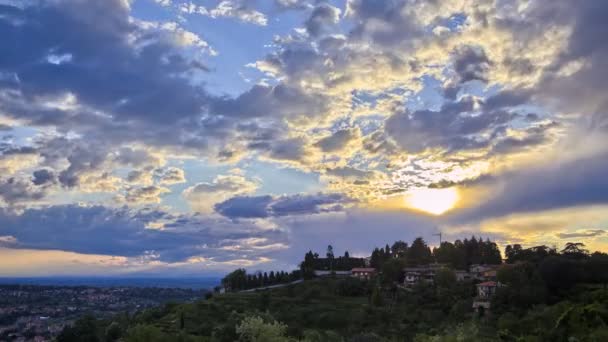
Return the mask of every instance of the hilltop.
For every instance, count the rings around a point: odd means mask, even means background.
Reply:
[[[303,261],[300,273],[273,273],[275,284],[301,274],[305,280],[263,290],[250,290],[211,294],[197,302],[186,304],[172,304],[149,310],[134,316],[120,316],[108,321],[85,317],[59,336],[58,341],[83,341],[83,336],[89,336],[88,341],[214,341],[278,341],[417,341],[608,341],[608,324],[607,255],[599,252],[591,254],[580,244],[572,243],[560,251],[551,248],[539,247],[524,249],[519,246],[508,246],[505,261],[495,266],[495,281],[482,281],[476,278],[458,279],[455,271],[448,263],[435,270],[432,279],[422,277],[410,285],[394,280],[404,276],[412,266],[398,256],[385,259],[380,270],[366,277],[331,272],[322,278],[306,272],[307,263]],[[237,270],[226,277],[224,283],[245,279],[244,283],[236,281],[232,285],[271,281],[269,276],[248,276],[244,270]],[[403,262],[408,267],[392,272],[395,262]],[[481,310],[473,304],[482,300],[489,310]],[[414,269],[435,269],[418,265]],[[429,256],[439,255],[437,249]]]

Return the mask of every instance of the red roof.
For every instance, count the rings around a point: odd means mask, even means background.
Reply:
[[[483,282],[476,285],[479,286],[484,286],[491,287],[495,287],[497,286],[497,282],[493,281],[486,281],[488,282]]]
[[[354,268],[353,267],[352,272],[356,272],[369,273],[375,272],[375,268]]]

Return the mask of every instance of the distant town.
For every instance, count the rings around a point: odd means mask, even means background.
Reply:
[[[145,309],[169,302],[190,302],[201,298],[209,291],[180,288],[103,287],[75,286],[4,285],[0,285],[0,341],[48,341],[59,334],[65,326],[69,325],[81,316],[89,314],[97,318],[107,318],[119,314],[132,314]]]

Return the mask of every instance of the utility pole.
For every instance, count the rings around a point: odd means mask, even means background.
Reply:
[[[438,236],[440,241],[440,243],[439,247],[441,247],[442,241],[442,233],[440,230],[439,233],[433,234],[433,236]]]

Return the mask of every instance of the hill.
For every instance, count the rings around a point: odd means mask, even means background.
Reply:
[[[161,308],[151,309],[132,317],[124,315],[111,320],[96,320],[90,317],[82,318],[71,330],[79,334],[75,340],[68,329],[58,337],[58,341],[106,341],[119,340],[131,342],[148,341],[388,341],[570,341],[608,341],[608,291],[598,286],[579,285],[562,294],[559,301],[542,303],[528,298],[532,303],[519,303],[517,298],[506,298],[513,304],[499,305],[504,298],[497,296],[495,312],[481,316],[472,310],[471,303],[475,286],[470,282],[453,282],[428,286],[420,285],[408,290],[395,287],[382,290],[373,283],[352,278],[317,279],[266,291],[218,295],[190,304],[170,304]],[[513,296],[513,292],[504,292],[502,296]],[[518,295],[526,295],[519,288]]]

